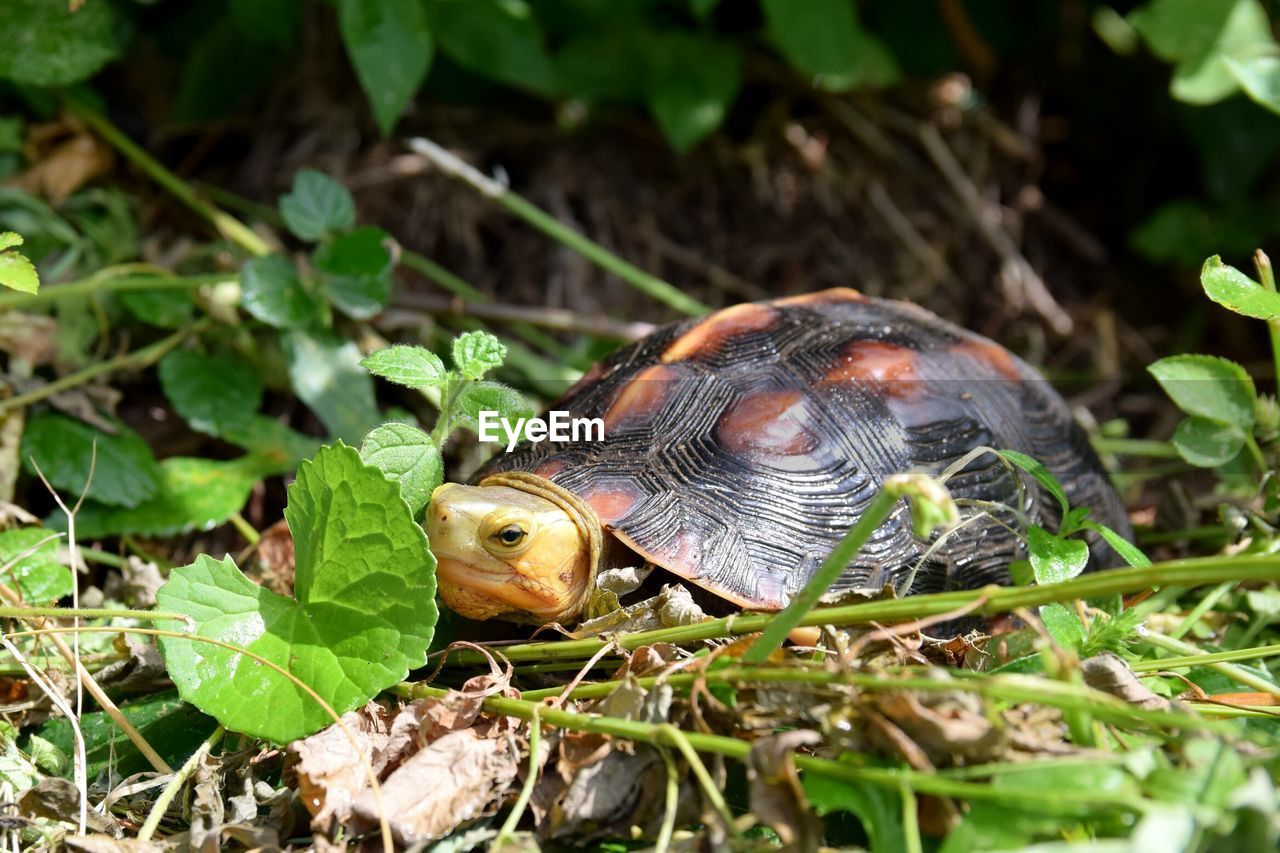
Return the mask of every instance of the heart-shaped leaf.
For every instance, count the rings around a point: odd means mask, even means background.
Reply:
[[[176,410],[195,430],[219,437],[245,428],[261,404],[263,389],[258,375],[248,362],[232,354],[204,355],[189,349],[179,349],[169,353],[159,362],[158,373],[163,391]]]
[[[1193,415],[1180,422],[1172,437],[1172,444],[1185,461],[1200,467],[1217,467],[1230,461],[1240,452],[1246,437],[1244,432],[1234,424],[1223,423]]]
[[[133,507],[153,497],[157,492],[160,470],[149,446],[137,433],[120,423],[113,424],[117,432],[109,434],[81,421],[54,412],[31,417],[23,434],[21,453],[24,465],[34,475],[37,465],[54,487],[78,496],[89,482],[88,497],[99,502],[116,506]]]
[[[1089,553],[1087,543],[1079,539],[1064,539],[1053,535],[1033,524],[1027,531],[1027,545],[1028,555],[1037,583],[1046,584],[1068,580],[1080,574],[1088,563]]]
[[[355,224],[355,205],[351,194],[341,183],[318,171],[311,169],[301,169],[294,177],[291,192],[281,197],[279,204],[281,214],[288,228],[295,236],[307,241],[319,241],[334,232],[348,229]]]
[[[353,709],[407,676],[409,669],[423,664],[436,621],[434,562],[423,529],[416,524],[395,483],[361,460],[355,449],[341,443],[321,449],[314,459],[301,465],[284,513],[294,537],[296,560],[296,600],[283,597],[250,582],[229,558],[219,561],[203,555],[193,564],[175,570],[156,596],[159,608],[191,616],[196,634],[241,646],[289,671],[313,689],[340,714]],[[329,716],[307,693],[276,671],[228,649],[184,639],[161,638],[161,649],[179,694],[233,730],[281,743],[300,738],[332,722]]]
[[[361,448],[361,456],[400,484],[401,493],[415,518],[419,516],[429,500],[431,492],[442,482],[442,462],[440,452],[427,433],[409,424],[390,422],[374,429],[366,436]]]
[[[1251,429],[1255,421],[1256,392],[1252,379],[1242,366],[1230,360],[1206,355],[1187,354],[1163,358],[1151,364],[1148,370],[1174,402],[1184,413],[1220,423],[1230,424],[1247,431]]]

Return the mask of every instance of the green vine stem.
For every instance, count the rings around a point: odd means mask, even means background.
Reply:
[[[153,805],[137,836],[137,841],[143,844],[150,841],[169,807],[188,779],[194,774],[200,763],[222,739],[227,731],[219,724],[172,777]]]
[[[437,144],[424,138],[416,138],[409,141],[410,148],[450,176],[459,179],[551,238],[576,251],[603,269],[619,277],[637,290],[682,313],[695,316],[706,313],[710,308],[672,285],[628,262],[553,217],[498,182],[486,176]]]
[[[1236,682],[1257,691],[1280,698],[1280,687],[1270,681],[1245,670],[1231,662],[1212,661],[1201,664]],[[1143,642],[1155,648],[1190,657],[1208,657],[1194,645],[1153,631],[1140,625],[1137,629],[1137,634]]]
[[[1143,591],[1155,587],[1194,587],[1230,581],[1280,581],[1280,555],[1224,556],[1167,561],[1147,567],[1115,569],[1088,574],[1057,584],[1007,587],[989,586],[981,589],[936,593],[811,610],[799,621],[798,627],[826,625],[846,627],[874,622],[900,622],[948,613],[971,605],[975,614],[992,615],[1023,607]],[[708,620],[690,625],[627,634],[613,639],[592,638],[575,640],[517,644],[493,649],[512,662],[582,659],[591,657],[610,641],[627,651],[660,642],[689,643],[763,631],[775,617],[771,614],[748,614]],[[460,650],[451,654],[448,662],[462,664],[484,663],[486,659],[480,652]]]
[[[1267,254],[1260,249],[1255,252],[1254,261],[1262,284],[1265,289],[1273,293],[1278,292],[1273,267]],[[1275,379],[1278,388],[1280,388],[1280,321],[1270,319],[1267,323],[1273,352],[1273,356],[1276,374]]]
[[[904,784],[916,793],[962,799],[1028,803],[1047,808],[1068,803],[1135,812],[1143,811],[1145,805],[1140,801],[1106,792],[1044,791],[1028,788],[1000,787],[951,779],[929,773],[911,770],[860,766],[806,755],[795,755],[795,763],[800,770],[847,782],[872,784],[895,789]],[[566,711],[524,699],[489,697],[481,705],[491,713],[531,721],[536,713],[543,723],[563,728],[618,737],[659,747],[678,748],[681,739],[700,752],[720,755],[741,761],[746,759],[752,747],[748,742],[725,736],[683,731],[675,738],[669,724],[656,724]],[[445,689],[417,686],[416,695],[443,698],[447,693]]]
[[[1136,673],[1152,672],[1201,666],[1217,663],[1252,660],[1280,655],[1280,645],[1267,645],[1212,653],[1200,652],[1179,656],[1131,662],[1130,667]]]
[[[111,279],[105,279],[99,276],[43,287],[35,294],[8,292],[0,294],[0,309],[23,308],[67,298],[74,298],[103,293],[149,290],[181,290],[237,280],[238,276],[233,273],[213,273],[187,276],[148,275],[144,276],[133,275]]]
[[[251,254],[260,256],[270,254],[272,249],[259,235],[235,218],[202,199],[188,183],[165,167],[100,113],[72,98],[67,98],[65,104],[67,111],[86,124],[105,141],[186,206],[211,224],[220,235]]]
[[[0,606],[0,618],[15,619],[48,618],[79,618],[83,619],[106,618],[127,618],[148,621],[176,621],[188,623],[190,618],[183,614],[152,610],[88,608],[37,607],[27,606]],[[121,632],[127,629],[118,628]]]

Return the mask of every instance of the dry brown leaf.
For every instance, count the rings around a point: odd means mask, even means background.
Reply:
[[[41,366],[52,362],[57,352],[56,337],[58,325],[54,318],[46,315],[30,314],[11,311],[0,315],[0,350],[22,359],[33,367]]]
[[[296,760],[296,770],[300,798],[312,817],[312,826],[323,832],[333,817],[342,822],[349,817],[354,802],[367,786],[367,776],[361,753],[373,764],[376,773],[378,757],[390,741],[388,711],[374,702],[361,709],[344,714],[341,720],[354,737],[359,747],[357,751],[344,731],[338,725],[332,725],[308,737],[290,744],[288,751]]]
[[[266,529],[260,539],[257,552],[260,570],[257,580],[261,585],[280,595],[292,596],[295,573],[295,561],[294,540],[285,520],[281,519]]]
[[[1104,652],[1081,661],[1082,674],[1085,682],[1089,687],[1104,692],[1147,710],[1168,710],[1171,706],[1169,700],[1156,694],[1142,682],[1122,658],[1111,652]]]
[[[810,808],[795,766],[794,754],[797,749],[822,742],[817,731],[795,730],[759,739],[753,744],[747,759],[747,770],[751,811],[777,833],[785,851],[817,851],[823,835],[823,823]]]
[[[6,182],[35,195],[44,196],[54,208],[59,206],[74,192],[97,177],[110,172],[114,164],[114,155],[111,148],[83,129],[66,122],[60,121],[34,126],[29,130],[24,153],[31,166]]]
[[[406,845],[441,837],[468,821],[494,810],[505,797],[519,769],[518,757],[507,737],[482,737],[472,728],[445,734],[409,758],[386,779],[382,787],[382,804],[397,842]],[[357,800],[352,811],[366,827],[374,827],[378,821],[378,805],[371,791],[365,790]]]
[[[1006,745],[1005,738],[983,711],[981,700],[972,694],[959,692],[917,694],[906,691],[898,691],[877,698],[875,708],[893,723],[923,750],[933,765],[951,764],[956,756],[971,760],[994,760],[1002,755]]]
[[[155,592],[165,583],[165,579],[154,562],[145,561],[134,555],[128,555],[118,574],[114,572],[108,575],[104,585],[104,592],[110,599],[127,602],[138,608],[152,607],[156,604]]]
[[[115,644],[119,649],[122,645],[128,657],[108,665],[94,677],[100,685],[114,689],[135,690],[152,687],[168,676],[164,661],[156,647],[148,643],[130,639],[130,635],[120,635]]]
[[[25,817],[34,818],[43,818],[57,822],[77,824],[80,805],[79,791],[71,781],[60,777],[48,777],[40,780],[38,784],[22,793],[18,800],[19,813]],[[87,812],[87,825],[90,830],[112,836],[119,834],[119,824],[114,818],[91,809]]]
[[[1215,703],[1231,705],[1239,707],[1272,707],[1280,705],[1280,700],[1274,694],[1259,692],[1232,692],[1208,695],[1207,699]]]
[[[81,853],[162,853],[166,848],[163,844],[129,838],[116,839],[105,835],[90,835],[88,836],[67,836],[63,840],[66,850]]]

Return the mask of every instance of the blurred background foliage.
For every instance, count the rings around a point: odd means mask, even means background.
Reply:
[[[968,109],[992,104],[1005,115],[1036,93],[1046,168],[1041,187],[1119,255],[1115,263],[1152,262],[1193,269],[1210,253],[1238,259],[1280,232],[1280,206],[1274,193],[1280,138],[1280,46],[1272,32],[1275,4],[1258,0],[1152,0],[1142,3],[1046,0],[481,0],[73,0],[67,16],[67,0],[9,0],[0,6],[0,29],[11,48],[0,53],[0,130],[0,178],[21,168],[25,121],[54,115],[59,87],[80,88],[138,124],[188,128],[235,115],[252,116],[299,67],[323,65],[355,78],[367,99],[367,117],[382,136],[407,131],[427,104],[482,108],[487,116],[545,120],[564,133],[648,121],[676,152],[687,152],[716,134],[744,143],[784,97],[801,102],[965,74],[958,97]],[[82,194],[57,216],[33,200],[5,194],[1,226],[24,233],[36,258],[58,244],[61,267],[86,269],[115,261],[132,235],[127,201],[110,191]]]

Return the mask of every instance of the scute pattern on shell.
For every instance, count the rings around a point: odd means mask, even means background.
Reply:
[[[666,327],[610,356],[551,408],[606,420],[605,442],[527,444],[495,458],[481,474],[514,469],[536,472],[584,498],[614,534],[655,563],[741,605],[778,608],[801,588],[890,474],[921,469],[935,474],[976,447],[1014,448],[1038,458],[1062,481],[1074,506],[1089,506],[1097,519],[1124,533],[1129,530],[1121,502],[1061,397],[1025,363],[994,343],[908,303],[864,297],[852,290],[834,290],[768,303],[751,303]],[[964,525],[925,559],[929,544],[913,536],[905,504],[874,535],[844,574],[837,587],[878,587],[889,581],[903,594],[1008,583],[1007,565],[1022,554],[1017,537],[989,517]],[[1033,522],[1056,525],[1057,503],[986,453],[948,481],[953,496],[1012,506],[1020,501]],[[1095,558],[1105,549],[1094,541]]]

